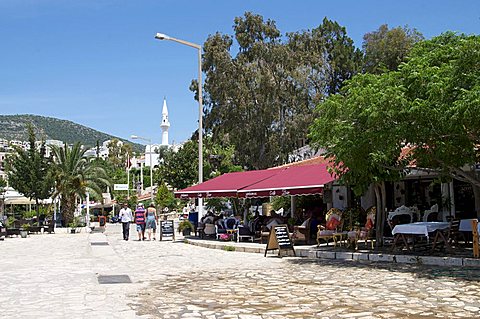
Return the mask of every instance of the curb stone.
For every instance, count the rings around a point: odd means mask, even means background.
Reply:
[[[402,255],[384,254],[380,253],[333,251],[324,251],[306,247],[295,249],[297,257],[301,257],[313,259],[329,259],[361,261],[383,262],[396,263],[424,265],[450,267],[471,267],[480,268],[480,259],[455,257],[424,256]],[[225,250],[224,247],[229,245],[229,243],[224,244],[220,243],[211,243],[188,239],[187,243],[195,246],[213,249]],[[264,248],[249,246],[234,245],[236,252],[255,253],[264,253]]]

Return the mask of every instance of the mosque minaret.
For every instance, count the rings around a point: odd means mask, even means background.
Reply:
[[[162,140],[161,145],[169,145],[168,136],[168,130],[170,126],[170,123],[168,117],[168,112],[166,100],[164,97],[162,112],[162,121],[160,126],[162,130]]]

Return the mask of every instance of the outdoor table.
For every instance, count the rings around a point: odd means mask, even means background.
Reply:
[[[459,230],[459,231],[464,232],[472,232],[472,221],[478,219],[462,219],[461,221],[460,219]],[[480,233],[480,224],[478,224],[478,229]]]
[[[392,233],[395,237],[393,245],[391,250],[394,250],[396,246],[399,239],[402,239],[405,247],[410,250],[407,240],[406,236],[425,236],[427,239],[427,243],[429,240],[429,233],[432,233],[436,231],[441,230],[448,228],[450,224],[447,222],[418,222],[414,223],[396,225],[392,231]]]

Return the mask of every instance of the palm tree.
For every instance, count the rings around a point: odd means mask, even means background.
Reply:
[[[101,197],[102,187],[106,186],[110,186],[110,182],[105,170],[89,161],[83,156],[86,150],[82,150],[80,143],[77,141],[71,149],[64,143],[64,147],[52,146],[55,162],[55,172],[56,188],[54,196],[60,196],[61,209],[63,218],[66,225],[73,221],[76,201],[77,198],[85,199],[87,191],[95,197]]]

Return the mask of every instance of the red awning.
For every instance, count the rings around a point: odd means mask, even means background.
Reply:
[[[200,184],[183,189],[175,192],[175,197],[186,198],[238,197],[261,197],[295,195],[304,195],[319,194],[323,192],[324,185],[335,180],[330,174],[327,169],[327,163],[320,164],[286,167],[274,169],[229,173],[224,174]]]
[[[270,170],[263,170],[239,172],[227,173],[202,183],[175,192],[175,196],[181,198],[200,198],[223,197],[236,197],[238,190],[264,180],[278,173],[281,169],[272,169]]]
[[[324,185],[335,180],[335,178],[328,172],[327,167],[328,164],[318,164],[314,165],[292,166],[281,170],[276,174],[264,180],[243,188],[238,191],[238,197],[261,197],[276,196],[299,195],[304,195],[319,194],[323,192]]]

